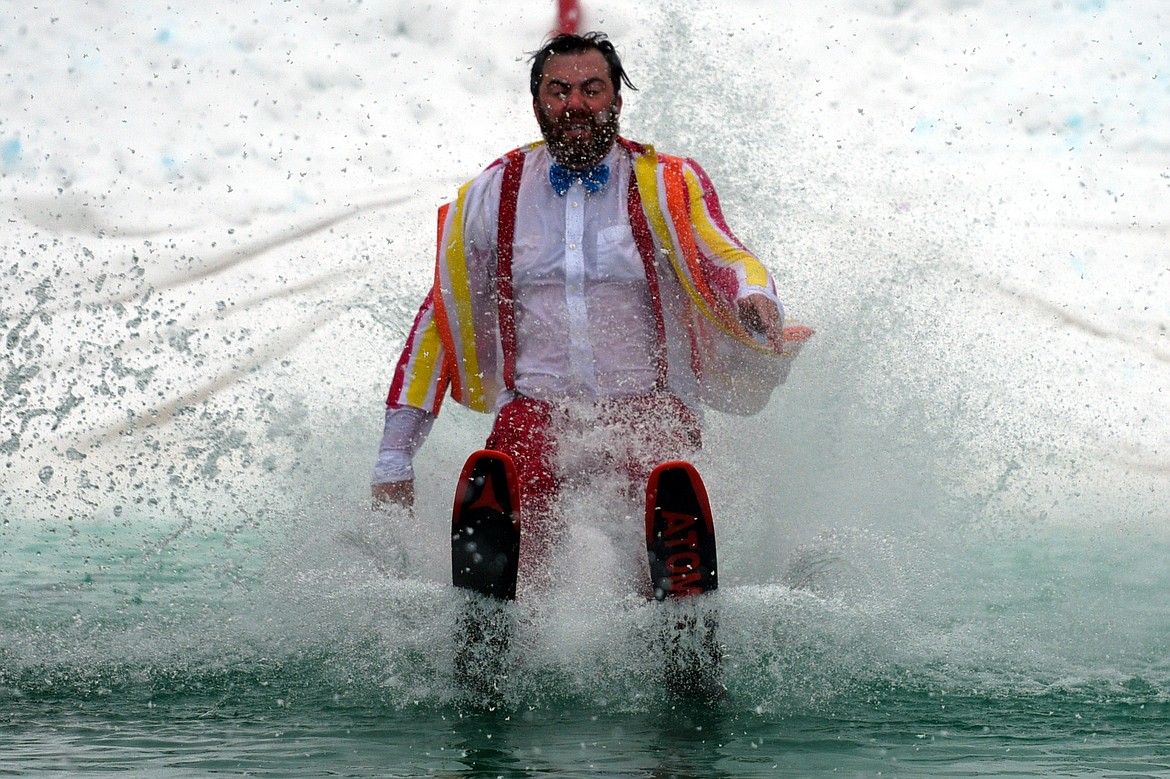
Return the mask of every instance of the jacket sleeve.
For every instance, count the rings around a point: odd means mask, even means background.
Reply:
[[[717,290],[729,304],[751,294],[760,293],[779,303],[773,278],[757,257],[744,246],[726,224],[715,189],[707,175],[696,161],[687,158],[683,169],[688,194],[690,219],[696,240],[703,275],[712,290]]]
[[[407,406],[438,414],[449,383],[449,375],[445,351],[435,316],[433,289],[427,296],[419,310],[395,369],[386,402],[389,408]]]
[[[414,479],[413,457],[425,441],[436,417],[429,412],[409,406],[393,406],[386,409],[383,435],[370,484],[380,484]]]

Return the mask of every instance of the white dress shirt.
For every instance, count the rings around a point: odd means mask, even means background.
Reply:
[[[513,277],[517,342],[515,386],[520,395],[551,401],[571,399],[595,400],[650,393],[655,387],[657,335],[646,272],[629,224],[627,198],[631,167],[628,154],[616,146],[602,162],[610,167],[610,179],[601,191],[590,194],[580,181],[574,181],[567,193],[560,196],[549,183],[550,154],[543,146],[527,156],[519,190],[513,253]],[[506,390],[497,407],[513,398]]]

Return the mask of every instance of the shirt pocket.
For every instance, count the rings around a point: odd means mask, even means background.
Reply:
[[[616,225],[599,230],[597,235],[595,263],[588,274],[592,281],[632,281],[645,278],[645,271],[630,227],[626,225]]]

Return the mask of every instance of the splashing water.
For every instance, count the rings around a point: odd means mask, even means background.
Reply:
[[[0,740],[11,772],[228,773],[551,773],[571,768],[622,775],[799,775],[832,770],[1003,773],[1164,771],[1170,673],[1166,514],[1169,503],[1166,226],[1157,209],[1167,193],[1166,50],[1147,21],[1165,14],[1155,3],[1043,5],[881,3],[775,10],[752,3],[653,3],[640,12],[598,4],[585,23],[609,30],[640,90],[626,96],[625,135],[698,158],[717,184],[731,224],[777,273],[789,315],[819,332],[763,415],[745,420],[710,414],[698,466],[708,483],[719,533],[722,590],[715,596],[730,699],[717,710],[689,709],[665,692],[653,639],[671,612],[630,595],[627,577],[637,544],[626,506],[603,481],[565,496],[576,522],[558,561],[559,586],[543,601],[515,604],[514,667],[492,712],[467,706],[453,677],[454,625],[462,600],[447,584],[449,495],[465,455],[483,443],[488,420],[449,406],[419,460],[418,515],[373,515],[364,501],[389,369],[430,278],[433,208],[494,156],[536,133],[523,96],[524,61],[551,21],[516,1],[492,10],[401,2],[373,9],[338,2],[196,15],[132,6],[118,16],[86,7],[69,19],[4,17],[0,58],[28,80],[9,83],[0,133],[3,372],[0,508]]]

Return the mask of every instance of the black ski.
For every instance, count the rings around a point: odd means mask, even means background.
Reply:
[[[456,491],[452,515],[452,579],[454,586],[467,591],[468,596],[456,621],[455,681],[471,696],[473,705],[490,707],[500,700],[502,682],[507,678],[512,617],[505,605],[515,599],[520,546],[520,520],[518,484],[514,463],[505,453],[482,449],[472,454],[463,468]]]
[[[658,466],[650,475],[647,487],[646,520],[646,535],[650,574],[655,598],[660,600],[710,592],[718,588],[715,535],[709,502],[704,484],[692,464],[674,460]]]
[[[520,544],[520,522],[518,486],[514,464],[506,454],[489,450],[481,450],[472,454],[464,466],[456,492],[452,518],[452,577],[454,586],[504,600],[515,600]]]
[[[655,599],[664,602],[664,623],[659,635],[665,684],[675,695],[702,703],[713,703],[725,697],[726,689],[721,680],[721,649],[717,639],[717,613],[706,599],[694,597],[713,592],[719,587],[714,527],[706,489],[696,470],[688,462],[676,461],[661,464],[650,474],[646,496],[646,535],[649,569]]]

